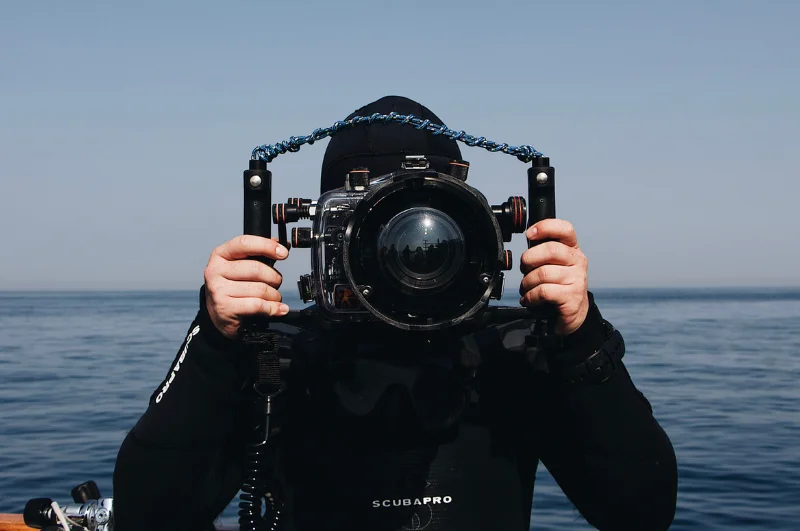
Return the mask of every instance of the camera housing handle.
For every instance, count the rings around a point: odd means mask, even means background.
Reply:
[[[275,525],[281,516],[279,507],[274,504],[275,497],[269,495],[270,484],[266,481],[269,455],[267,448],[270,432],[270,418],[273,408],[273,400],[283,391],[283,386],[275,334],[269,330],[269,321],[264,315],[243,320],[239,330],[239,346],[243,353],[253,364],[254,383],[252,388],[254,412],[251,439],[247,445],[245,479],[241,488],[239,516],[240,530],[254,530],[265,528],[270,524]],[[244,234],[270,238],[272,234],[270,211],[272,207],[272,175],[265,160],[250,159],[248,170],[243,171],[244,199]],[[271,267],[275,265],[275,260],[262,257],[249,257]],[[271,505],[263,515],[261,506],[264,500]]]
[[[556,217],[555,200],[555,168],[550,165],[549,157],[537,156],[532,159],[531,166],[527,171],[528,183],[528,228],[544,219],[551,219]],[[549,304],[544,308],[538,309],[531,308],[531,312],[539,316],[534,334],[529,337],[529,345],[534,348],[551,348],[558,340],[555,331],[557,316],[557,309]],[[553,239],[528,241],[528,249]]]

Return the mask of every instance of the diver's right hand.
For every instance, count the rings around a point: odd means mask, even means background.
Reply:
[[[226,242],[212,251],[204,273],[206,307],[211,320],[222,335],[230,339],[236,339],[242,319],[254,315],[265,315],[272,316],[285,315],[290,308],[282,302],[282,297],[279,290],[282,280],[281,274],[271,267],[249,258],[259,256],[283,261],[288,255],[288,250],[275,240],[251,235],[242,235]]]

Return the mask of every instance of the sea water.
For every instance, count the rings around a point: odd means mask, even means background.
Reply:
[[[719,290],[715,289],[659,290],[595,290],[601,313],[622,331],[628,349],[624,360],[638,388],[650,399],[655,415],[674,443],[679,466],[678,509],[672,530],[800,530],[800,289]],[[95,479],[104,495],[112,496],[111,478],[119,445],[145,408],[151,392],[165,375],[197,310],[198,292],[110,292],[14,293],[0,293],[0,512],[21,513],[28,498],[46,497],[69,503],[70,488],[86,480]],[[576,512],[543,466],[537,474],[531,530],[591,529]],[[236,523],[235,500],[223,516],[224,523]],[[517,304],[512,294],[506,304]]]

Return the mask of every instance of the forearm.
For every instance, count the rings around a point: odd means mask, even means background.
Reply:
[[[653,415],[649,402],[635,387],[624,364],[620,360],[606,381],[566,384],[554,377],[547,392],[547,416],[548,434],[543,442],[543,460],[548,469],[588,522],[600,529],[641,529],[656,530],[668,528],[674,516],[677,488],[676,458],[670,440]],[[570,364],[575,361],[576,350],[572,348]],[[592,342],[596,344],[599,338],[595,335]]]
[[[237,452],[225,446],[219,449],[201,448],[192,450],[152,447],[137,438],[135,432],[131,431],[122,444],[114,471],[113,488],[115,511],[115,530],[122,531],[192,529],[204,530],[209,529],[217,516],[222,512],[241,487],[243,478],[241,466],[229,458]]]
[[[219,497],[230,499],[235,493],[235,472],[229,462],[233,447],[243,443],[247,401],[243,388],[246,376],[246,366],[230,343],[218,333],[201,307],[165,377],[152,394],[149,406],[120,448],[114,474],[115,510],[119,529],[169,528],[169,522],[185,525],[188,518],[198,517],[203,524],[213,520],[214,512],[224,508],[223,502],[215,502]]]
[[[599,529],[646,529],[655,531],[668,528],[674,515],[677,490],[677,475],[675,455],[668,437],[651,413],[647,403],[634,387],[624,368],[620,367],[611,379],[603,384],[551,397],[561,403],[552,410],[548,457],[542,460],[564,491],[589,522]]]

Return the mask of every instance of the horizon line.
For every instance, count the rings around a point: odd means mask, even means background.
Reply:
[[[631,286],[600,286],[588,289],[592,292],[599,290],[648,290],[652,291],[663,290],[771,290],[789,289],[793,290],[800,289],[800,284],[787,284],[785,285],[711,285],[707,286],[693,285],[649,286],[645,285]],[[124,293],[182,292],[199,293],[199,288],[38,288],[6,289],[0,288],[0,293]],[[506,289],[503,294],[517,292],[512,289]]]

